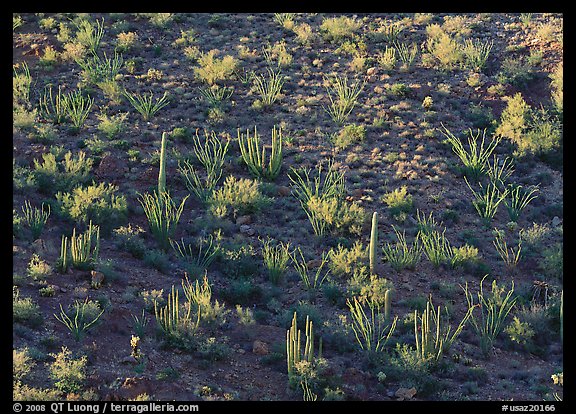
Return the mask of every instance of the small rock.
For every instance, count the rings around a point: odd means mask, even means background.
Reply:
[[[285,186],[278,186],[278,195],[285,197],[285,196],[289,196],[291,192],[291,190],[289,187]]]
[[[44,240],[42,239],[37,239],[33,241],[31,245],[32,249],[36,254],[40,254],[46,251],[46,245]]]
[[[259,340],[255,340],[253,343],[253,347],[252,352],[257,355],[266,355],[269,353],[268,344],[264,342]]]
[[[307,262],[307,264],[308,268],[311,269],[317,268],[322,264],[322,260],[320,259],[313,259]]]
[[[561,221],[559,217],[555,216],[554,216],[552,220],[552,226],[557,227],[561,224]]]
[[[376,74],[377,70],[377,68],[376,67],[372,67],[368,69],[367,70],[366,75],[368,76],[372,76]]]
[[[240,232],[245,234],[249,232],[248,231],[252,228],[249,225],[245,224],[244,224],[240,226]]]
[[[406,399],[412,399],[416,394],[416,388],[413,387],[409,389],[405,388],[400,388],[396,391],[395,395],[398,399],[398,400],[402,401]]]
[[[364,194],[364,189],[356,189],[351,191],[351,195],[355,198],[361,198]]]
[[[247,215],[243,215],[245,216],[241,216],[236,219],[236,224],[239,225],[247,225],[252,223],[252,221],[251,216]]]
[[[119,362],[122,364],[138,364],[139,362],[135,357],[130,355],[124,358]]]

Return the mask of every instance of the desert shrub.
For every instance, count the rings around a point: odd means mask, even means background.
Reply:
[[[355,202],[349,204],[343,199],[345,193],[344,174],[335,170],[330,162],[324,175],[321,164],[317,167],[314,178],[310,180],[310,170],[301,170],[291,169],[289,177],[293,184],[293,195],[299,199],[301,205],[307,215],[316,235],[322,237],[327,230],[340,233],[360,234],[362,225],[365,219],[365,213],[363,208]]]
[[[514,316],[512,322],[503,330],[509,337],[512,341],[522,345],[525,345],[531,341],[535,333],[528,322],[523,322],[516,316]]]
[[[31,387],[25,384],[19,382],[15,382],[13,388],[13,401],[55,401],[60,398],[60,394],[58,390],[52,389],[42,389]]]
[[[256,253],[254,249],[251,245],[245,245],[243,244],[237,247],[224,248],[221,256],[222,264],[222,273],[228,277],[235,279],[248,279],[259,273],[259,264],[256,258]]]
[[[392,381],[399,381],[402,386],[406,388],[416,387],[419,393],[426,395],[436,391],[440,385],[437,379],[435,379],[429,374],[433,367],[432,358],[424,359],[420,358],[417,351],[411,346],[405,343],[403,344],[397,343],[393,353],[389,359],[383,370],[387,377]]]
[[[379,51],[377,57],[377,61],[381,68],[385,70],[390,71],[395,67],[397,59],[396,53],[396,49],[392,47],[386,46],[384,50]]]
[[[85,184],[89,180],[93,161],[91,158],[87,157],[83,151],[79,151],[75,157],[69,150],[59,162],[53,153],[46,153],[42,155],[42,162],[34,159],[34,167],[33,174],[40,190],[45,194],[50,194],[57,191],[68,191],[80,184]]]
[[[521,57],[519,58],[514,58],[508,57],[503,60],[501,64],[500,71],[497,73],[496,78],[500,84],[508,84],[520,88],[526,88],[529,82],[533,80],[536,76],[534,69],[528,60]]]
[[[331,42],[337,43],[354,37],[355,33],[361,28],[362,23],[353,18],[346,16],[341,16],[337,17],[324,19],[320,27],[321,32],[324,39]]]
[[[32,82],[32,80],[28,66],[25,61],[21,63],[13,66],[13,106],[19,106],[26,107],[30,102],[30,93]],[[20,72],[20,66],[22,70]]]
[[[541,268],[545,275],[552,279],[559,280],[561,281],[563,278],[563,243],[556,243],[556,244],[543,250],[542,257],[539,262],[539,267]]]
[[[407,214],[413,210],[413,200],[412,195],[408,193],[408,190],[406,186],[403,186],[394,190],[383,195],[381,199],[388,207],[390,213],[393,217],[397,217],[403,214]]]
[[[48,204],[46,212],[44,209],[45,206],[43,202],[40,209],[36,207],[32,207],[29,201],[26,200],[24,206],[21,208],[23,215],[20,219],[22,224],[29,228],[32,236],[32,240],[35,240],[39,238],[50,215],[50,205]]]
[[[160,249],[152,249],[148,250],[144,253],[143,260],[145,264],[163,273],[167,273],[170,266],[170,258],[167,253]]]
[[[364,87],[365,83],[361,83],[358,81],[349,85],[348,79],[343,76],[336,75],[329,77],[325,77],[326,89],[330,103],[330,105],[323,108],[337,125],[343,125],[353,109],[358,104],[358,98]]]
[[[493,45],[493,41],[483,42],[479,40],[465,39],[461,48],[463,56],[463,62],[462,66],[471,70],[477,71],[481,71],[485,68],[488,57]]]
[[[37,327],[42,324],[43,319],[39,306],[29,297],[21,297],[19,291],[15,285],[13,288],[13,323],[20,323],[32,327]]]
[[[13,382],[18,382],[24,379],[31,371],[35,364],[31,356],[30,355],[29,348],[25,347],[20,349],[13,349]]]
[[[285,67],[289,67],[292,62],[293,57],[287,49],[285,40],[281,40],[273,45],[268,45],[263,48],[263,52],[264,58],[270,67],[275,66],[281,68]]]
[[[214,235],[210,234],[206,237],[200,237],[192,243],[186,243],[183,238],[178,242],[174,240],[170,240],[170,243],[173,249],[184,261],[187,271],[192,274],[197,274],[209,267],[212,262],[220,255],[221,251],[220,241],[215,241]]]
[[[198,59],[199,66],[194,68],[194,73],[197,78],[211,85],[220,80],[226,80],[232,77],[238,64],[237,60],[233,56],[227,55],[219,59],[216,56],[218,51],[214,49],[206,53],[201,53]]]
[[[142,258],[147,250],[143,240],[138,236],[145,231],[138,225],[133,226],[130,223],[126,226],[121,226],[113,230],[115,240],[118,247],[129,252],[133,256],[136,258]]]
[[[133,49],[137,46],[138,37],[139,37],[137,33],[133,32],[121,32],[116,35],[116,43],[115,50],[120,53],[124,53],[129,51]]]
[[[115,52],[113,58],[108,58],[105,52],[103,58],[96,54],[93,54],[89,57],[85,57],[76,61],[77,64],[81,67],[82,71],[80,75],[83,80],[86,84],[98,85],[102,82],[107,82],[114,81],[122,68],[124,62],[122,55]]]
[[[162,97],[154,99],[154,95],[152,91],[147,94],[131,93],[124,90],[123,95],[137,111],[142,117],[144,121],[148,121],[161,109],[169,105],[168,92],[164,92]]]
[[[209,200],[210,210],[213,214],[219,217],[224,217],[229,213],[230,209],[241,215],[249,214],[259,211],[269,203],[270,199],[263,195],[260,191],[258,182],[254,180],[242,178],[238,179],[233,176],[228,176],[225,180],[221,188],[213,192],[211,199]]]
[[[305,23],[301,23],[294,26],[293,30],[296,35],[296,41],[303,45],[310,45],[315,41],[317,37],[315,33],[313,32],[312,28],[309,24]]]
[[[455,268],[463,266],[469,266],[476,263],[479,259],[479,252],[477,247],[471,246],[467,244],[459,247],[453,247],[451,250],[451,255],[450,262],[452,267]]]
[[[127,118],[128,113],[119,113],[114,115],[110,116],[103,114],[98,115],[97,117],[100,122],[97,127],[99,131],[103,133],[108,139],[112,139],[116,137],[124,131],[125,127],[124,123]]]
[[[75,221],[81,224],[86,224],[91,221],[95,224],[99,224],[101,228],[107,235],[111,232],[113,228],[124,223],[127,218],[127,202],[125,196],[116,194],[118,187],[114,185],[105,183],[101,183],[84,187],[80,186],[75,188],[71,193],[64,193],[60,192],[56,194],[56,200],[58,201],[62,215]]]
[[[344,149],[351,145],[362,141],[365,139],[366,133],[365,127],[361,125],[350,124],[343,127],[333,138],[333,142],[335,146],[339,148]]]
[[[45,261],[41,257],[34,253],[31,258],[28,264],[27,271],[27,275],[36,281],[41,280],[45,280],[47,276],[48,276],[52,273],[52,269],[50,265]]]
[[[228,286],[221,291],[220,293],[223,298],[230,303],[242,305],[249,305],[258,301],[262,296],[262,291],[261,287],[249,280],[243,279],[238,280],[231,280]],[[246,312],[251,309],[246,308]]]
[[[351,276],[357,268],[366,265],[368,257],[366,249],[362,247],[362,242],[356,241],[351,248],[347,248],[340,245],[335,249],[330,249],[328,256],[329,258],[329,267],[333,275],[340,277],[344,277]]]
[[[521,155],[528,154],[546,154],[561,147],[563,138],[562,127],[557,117],[549,113],[547,109],[542,108],[538,110],[532,109],[530,113],[530,119],[527,126],[527,130],[521,137],[520,141],[517,142],[518,146],[517,152]]]
[[[78,393],[84,385],[86,380],[86,373],[87,357],[83,356],[77,359],[73,358],[72,353],[67,347],[63,346],[60,352],[56,354],[50,354],[50,356],[54,358],[54,361],[48,365],[50,378],[54,381],[54,386],[60,391],[66,393]]]
[[[427,39],[425,45],[427,51],[438,65],[441,70],[452,70],[458,68],[463,59],[463,54],[459,42],[436,24],[426,26]]]
[[[28,131],[33,131],[36,124],[37,118],[37,109],[33,109],[29,111],[22,106],[18,105],[13,108],[13,127],[15,130]]]
[[[483,291],[483,282],[487,275],[480,281],[480,289],[476,294],[478,301],[474,301],[474,296],[468,289],[468,284],[463,288],[467,300],[468,308],[478,307],[477,311],[472,313],[470,320],[472,327],[479,337],[481,350],[486,357],[490,357],[493,349],[494,343],[499,334],[505,329],[505,321],[508,315],[516,303],[517,298],[514,294],[514,282],[512,281],[511,288],[506,292],[506,288],[498,286],[496,280],[493,280],[490,292]]]
[[[550,86],[552,90],[551,95],[556,111],[562,116],[563,110],[563,62],[560,62],[549,76],[551,80]]]

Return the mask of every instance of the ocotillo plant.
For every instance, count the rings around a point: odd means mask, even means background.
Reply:
[[[372,218],[372,223],[370,240],[369,249],[369,265],[371,274],[375,274],[376,258],[376,249],[378,237],[377,222],[378,218],[377,216],[377,212],[374,212]]]
[[[463,329],[466,323],[471,316],[475,306],[469,307],[464,317],[456,329],[452,333],[452,327],[449,323],[447,324],[442,321],[440,305],[435,309],[430,298],[426,305],[426,308],[420,317],[418,317],[418,311],[414,310],[414,320],[416,347],[418,358],[424,361],[432,359],[435,363],[439,361],[444,353],[449,351],[450,348]]]
[[[238,128],[238,140],[242,157],[252,174],[257,178],[272,181],[277,177],[280,171],[282,162],[282,132],[281,127],[278,131],[275,126],[272,130],[272,139],[271,154],[267,163],[266,160],[265,145],[260,150],[260,137],[255,126],[253,135],[252,137],[247,129],[246,135],[242,134]]]
[[[159,195],[163,194],[166,190],[166,174],[165,170],[166,160],[166,155],[167,133],[163,132],[162,136],[160,156],[160,166],[158,180],[158,193]]]
[[[314,356],[314,348],[313,325],[312,321],[309,320],[309,316],[306,317],[305,330],[305,334],[306,338],[303,353],[301,351],[301,331],[297,329],[297,315],[295,311],[294,314],[291,327],[287,331],[286,335],[287,357],[287,362],[288,376],[291,377],[294,375],[294,371],[295,365],[301,361],[313,362]],[[319,353],[318,357],[321,358],[321,340],[320,342]]]

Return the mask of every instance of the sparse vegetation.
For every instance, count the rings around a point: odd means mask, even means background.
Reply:
[[[547,13],[545,4],[541,13],[339,13],[313,13],[13,13],[12,243],[13,327],[13,401],[286,401],[505,401],[552,402],[559,411],[563,394],[563,130],[563,13]]]

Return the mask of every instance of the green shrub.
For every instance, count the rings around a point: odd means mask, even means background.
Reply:
[[[528,123],[530,111],[530,107],[524,100],[521,93],[517,93],[512,97],[503,98],[507,101],[507,107],[502,111],[500,122],[495,133],[514,142],[518,144],[521,140]]]
[[[495,340],[505,327],[504,325],[506,318],[516,303],[517,298],[513,296],[514,292],[514,282],[512,281],[511,288],[506,292],[504,287],[499,287],[495,279],[493,280],[490,292],[484,292],[483,287],[483,283],[487,275],[480,281],[480,289],[476,294],[478,301],[474,301],[474,296],[468,289],[468,284],[463,288],[467,300],[468,308],[476,307],[480,308],[475,312],[472,312],[470,321],[474,330],[480,338],[480,347],[483,353],[487,357],[491,356]]]
[[[259,272],[259,263],[256,258],[256,253],[254,249],[251,245],[244,245],[234,248],[224,248],[221,256],[222,264],[222,273],[229,278],[238,279],[236,278],[247,279],[252,277]]]
[[[503,331],[508,334],[510,340],[519,344],[524,345],[531,342],[533,337],[535,333],[528,322],[522,322],[517,316],[513,316],[513,320]]]
[[[20,323],[32,327],[37,327],[42,324],[43,320],[40,308],[30,297],[21,297],[19,291],[15,285],[13,288],[13,323]]]
[[[556,110],[562,118],[563,108],[563,62],[560,62],[549,76],[551,80],[551,96]]]
[[[267,68],[267,76],[263,75],[254,74],[252,78],[254,88],[260,97],[261,98],[254,102],[253,106],[257,108],[261,107],[265,108],[269,107],[277,101],[281,96],[281,91],[286,79],[279,69],[277,71]]]
[[[233,56],[227,55],[220,59],[216,57],[218,51],[214,49],[209,51],[208,53],[201,53],[198,59],[199,66],[194,68],[195,77],[211,85],[218,81],[230,79],[234,75],[234,71],[239,63],[237,61]]]
[[[384,194],[381,199],[388,207],[390,214],[394,217],[398,216],[403,213],[410,213],[413,209],[413,199],[411,194],[408,194],[407,187],[403,186],[396,189],[391,192]]]
[[[164,92],[163,96],[154,100],[154,95],[152,91],[149,91],[149,94],[133,94],[125,90],[123,94],[130,103],[141,115],[144,121],[148,121],[161,109],[169,104],[168,92]]]
[[[47,276],[48,276],[52,273],[52,269],[48,263],[41,259],[37,254],[33,254],[28,264],[27,271],[27,275],[36,281],[40,280],[41,281],[45,280]]]
[[[139,235],[145,231],[138,225],[132,226],[132,224],[128,224],[128,226],[121,226],[113,230],[114,236],[118,247],[129,252],[133,257],[142,259],[147,249],[143,241]]]
[[[114,115],[110,116],[103,114],[98,115],[97,117],[100,122],[97,127],[108,139],[112,139],[116,137],[124,131],[125,127],[124,123],[127,119],[128,113],[119,113]]]
[[[20,349],[13,349],[13,382],[18,382],[24,379],[31,371],[35,364],[35,363],[30,355],[29,348],[25,347]]]
[[[361,27],[362,23],[354,18],[346,16],[338,16],[340,17],[326,18],[321,23],[320,30],[325,40],[336,43],[339,42],[343,42],[344,40],[353,38],[355,34]]]
[[[358,98],[364,87],[365,83],[356,82],[349,85],[347,78],[337,75],[323,78],[326,84],[326,90],[330,101],[330,105],[323,108],[337,125],[343,125],[358,102]]]
[[[127,202],[125,196],[116,194],[118,187],[114,185],[105,183],[96,184],[86,187],[78,186],[70,193],[64,193],[60,192],[56,194],[56,200],[58,201],[62,215],[75,221],[80,224],[86,224],[91,221],[100,226],[105,234],[110,234],[113,228],[124,223],[127,219]]]
[[[230,209],[240,215],[250,214],[259,211],[267,205],[271,200],[260,193],[258,181],[243,178],[238,179],[233,176],[228,176],[223,183],[223,187],[213,192],[212,198],[209,200],[210,206],[210,211],[215,215],[219,217],[224,217],[228,214]]]
[[[361,125],[350,124],[343,127],[333,138],[333,142],[335,146],[339,148],[344,149],[351,145],[362,141],[365,139],[366,133],[365,127]]]
[[[301,170],[291,169],[289,177],[293,184],[293,194],[299,200],[302,207],[306,213],[316,235],[321,236],[328,230],[346,234],[347,233],[360,235],[365,216],[364,209],[358,204],[354,202],[350,204],[343,200],[345,191],[344,180],[344,174],[335,170],[332,163],[329,163],[326,173],[322,174],[323,164],[318,165],[314,179],[310,180],[310,170]]]
[[[425,45],[427,52],[433,57],[433,61],[438,64],[440,70],[453,70],[459,67],[463,61],[464,55],[461,47],[457,40],[443,30],[438,28],[437,24],[426,26],[427,38]]]
[[[521,155],[530,154],[547,154],[561,147],[563,137],[562,126],[557,117],[550,114],[546,109],[542,108],[539,110],[531,110],[527,129],[521,137],[521,139],[517,142],[518,146],[517,152]]]
[[[556,243],[556,244],[543,250],[542,254],[542,258],[539,262],[539,266],[545,274],[547,276],[552,279],[559,280],[563,280],[563,243]]]
[[[368,255],[366,250],[360,241],[356,241],[351,248],[347,248],[340,245],[335,249],[330,249],[328,254],[329,260],[329,267],[333,275],[340,277],[352,276],[355,270],[367,264]]]
[[[13,106],[19,106],[26,107],[30,102],[30,91],[32,83],[32,80],[28,66],[26,62],[22,62],[13,66]],[[17,69],[22,68],[22,73]]]
[[[16,382],[13,387],[13,401],[56,401],[61,398],[60,394],[58,390],[50,389],[42,389],[30,387],[28,385]]]
[[[45,194],[50,194],[57,191],[68,191],[80,184],[85,184],[89,180],[93,162],[83,151],[79,151],[75,157],[69,150],[59,162],[53,153],[48,153],[42,154],[42,163],[34,159],[34,167],[33,174],[40,190]]]
[[[502,61],[500,69],[496,76],[499,83],[504,84],[508,84],[520,88],[526,88],[531,81],[536,78],[536,72],[528,60],[522,57],[516,58],[507,57]]]
[[[50,215],[50,204],[47,205],[47,209],[48,210],[44,211],[44,202],[41,206],[41,210],[36,207],[32,208],[29,201],[25,201],[24,206],[20,209],[22,209],[23,215],[21,219],[22,224],[26,225],[30,229],[33,241],[39,238]]]
[[[50,354],[50,356],[54,358],[54,361],[48,365],[50,378],[54,381],[54,386],[60,391],[64,393],[78,393],[84,385],[86,380],[86,373],[87,357],[83,356],[77,359],[73,358],[71,351],[67,347],[63,346],[61,350],[58,354]]]
[[[260,180],[265,179],[268,181],[274,181],[280,172],[282,164],[282,129],[276,130],[276,126],[272,129],[271,138],[271,147],[268,162],[266,162],[266,149],[267,145],[260,146],[260,137],[255,126],[254,131],[254,135],[250,136],[248,129],[245,136],[238,128],[238,140],[243,161],[246,163],[251,174]]]

